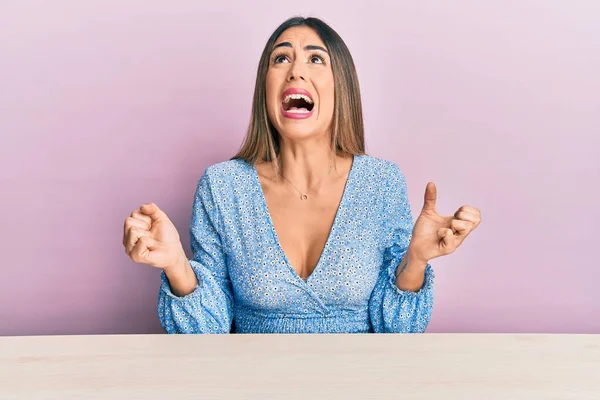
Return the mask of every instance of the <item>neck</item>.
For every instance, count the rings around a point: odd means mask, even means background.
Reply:
[[[329,143],[316,143],[308,144],[293,145],[293,146],[282,144],[279,155],[281,162],[281,174],[299,188],[303,191],[316,185],[320,184],[323,179],[333,170],[338,158],[331,150]]]

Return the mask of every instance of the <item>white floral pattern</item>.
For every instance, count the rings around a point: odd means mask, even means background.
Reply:
[[[172,293],[165,272],[161,274],[161,285],[158,296],[158,316],[166,333],[341,333],[391,332],[404,333],[424,332],[430,320],[433,306],[433,269],[427,264],[423,287],[417,292],[402,291],[395,284],[395,272],[410,242],[413,224],[404,175],[395,163],[366,155],[356,155],[354,159],[338,211],[324,249],[315,269],[306,281],[300,278],[290,264],[279,243],[255,167],[242,159],[226,161],[210,166],[200,179],[195,194],[190,229],[192,256],[190,263],[200,282],[192,293],[180,298]]]

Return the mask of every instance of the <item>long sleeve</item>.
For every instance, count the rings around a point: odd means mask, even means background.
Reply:
[[[391,164],[388,174],[387,185],[384,193],[386,204],[384,211],[384,215],[388,225],[386,231],[390,233],[386,240],[382,266],[379,278],[372,292],[369,303],[369,313],[374,333],[419,333],[424,332],[430,320],[433,307],[433,292],[434,272],[431,265],[427,264],[423,286],[416,292],[404,291],[395,286],[396,276],[396,268],[406,253],[412,234],[413,220],[407,195],[407,188],[405,178],[403,174],[396,164]]]
[[[161,284],[158,297],[158,315],[162,326],[167,333],[230,333],[232,321],[233,296],[222,239],[219,233],[222,221],[210,184],[208,169],[199,181],[195,194],[192,215],[190,222],[190,235],[191,247],[193,256],[189,262],[199,282],[194,291],[186,296],[179,297],[172,293],[168,280],[163,270],[161,274]]]

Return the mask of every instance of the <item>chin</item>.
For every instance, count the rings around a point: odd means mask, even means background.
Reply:
[[[315,130],[309,127],[299,127],[301,126],[293,127],[287,126],[279,132],[281,136],[287,139],[297,140],[300,139],[304,139],[316,136]]]

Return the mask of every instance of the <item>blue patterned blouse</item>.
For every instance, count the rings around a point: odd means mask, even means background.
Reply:
[[[251,163],[239,159],[222,162],[208,167],[199,181],[195,194],[190,229],[192,256],[190,264],[200,282],[192,293],[180,298],[172,293],[165,272],[161,273],[161,285],[158,296],[158,316],[166,333],[385,333],[389,332],[408,333],[423,332],[429,323],[433,305],[433,269],[427,265],[423,287],[417,292],[402,291],[395,284],[395,270],[405,253],[411,237],[413,223],[404,175],[395,163],[365,155],[355,156],[332,228],[314,272],[305,281],[295,272],[280,245],[255,168]]]

